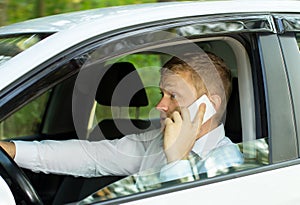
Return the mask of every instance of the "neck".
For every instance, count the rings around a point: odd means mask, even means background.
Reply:
[[[219,123],[212,119],[210,119],[202,125],[200,129],[200,132],[197,137],[197,140],[201,138],[201,137],[205,135],[219,126]]]

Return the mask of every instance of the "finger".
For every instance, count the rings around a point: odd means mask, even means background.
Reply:
[[[184,106],[181,110],[181,115],[183,120],[185,121],[186,120],[190,121],[190,114],[189,110],[185,107]]]
[[[166,118],[164,122],[165,126],[167,126],[171,124],[173,124],[173,122],[170,118]]]
[[[195,118],[193,122],[193,124],[197,126],[197,130],[199,131],[201,127],[203,120],[206,108],[206,104],[204,103],[202,103],[199,107]]]
[[[179,112],[178,111],[174,111],[172,114],[174,122],[177,123],[175,122],[179,123],[182,122],[182,118]]]

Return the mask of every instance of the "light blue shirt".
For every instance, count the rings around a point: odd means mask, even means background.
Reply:
[[[95,142],[80,140],[52,141],[48,140],[39,142],[34,142],[14,141],[16,148],[16,153],[15,160],[19,166],[38,172],[74,175],[75,176],[93,177],[107,175],[130,175],[154,168],[162,168],[161,177],[167,180],[191,174],[191,166],[187,160],[182,160],[168,165],[163,148],[163,140],[161,130],[154,130],[145,133],[129,135],[117,140],[106,140]],[[205,161],[202,166],[204,170],[211,170],[216,165],[221,167],[228,166],[242,161],[242,156],[237,147],[229,139],[225,137],[223,124],[205,136],[201,137],[195,144],[192,150],[200,155]],[[234,149],[229,149],[229,151],[225,151],[227,146],[234,147]],[[223,158],[225,152],[229,155]],[[220,151],[216,150],[221,147]]]
[[[160,182],[172,181],[173,180],[185,177],[199,177],[200,174],[206,173],[208,177],[215,176],[219,173],[218,172],[226,170],[227,168],[239,165],[243,163],[243,156],[239,149],[237,145],[231,142],[229,138],[225,137],[225,133],[223,125],[220,126],[198,139],[192,149],[193,152],[198,155],[196,162],[192,163],[191,164],[191,160],[182,160],[173,162],[162,167],[160,171]]]

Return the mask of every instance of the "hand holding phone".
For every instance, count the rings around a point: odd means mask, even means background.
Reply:
[[[191,121],[193,121],[198,111],[199,107],[202,103],[204,103],[206,104],[206,108],[202,123],[202,124],[204,123],[213,116],[216,112],[216,111],[213,106],[211,102],[207,96],[207,95],[204,94],[199,98],[192,104],[188,107],[188,109],[190,113]]]

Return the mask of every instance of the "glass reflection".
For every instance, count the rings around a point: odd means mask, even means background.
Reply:
[[[202,35],[216,33],[229,33],[241,31],[257,31],[255,32],[262,31],[273,31],[271,25],[270,21],[268,16],[257,16],[253,17],[244,18],[241,20],[237,19],[225,20],[224,21],[199,23],[177,28],[176,30],[178,34],[183,36]]]
[[[10,37],[4,37],[0,38],[0,65],[7,61],[16,55],[27,49],[41,40],[41,38],[40,36],[36,34],[31,34],[33,35],[25,35]]]
[[[226,168],[215,170],[209,170],[208,172],[197,174],[187,177],[165,182],[161,182],[159,176],[159,171],[154,169],[145,171],[125,178],[111,184],[99,190],[78,203],[79,205],[103,201],[115,198],[134,194],[143,192],[162,188],[176,185],[197,180],[201,180],[235,172],[249,169],[262,166],[269,164],[269,153],[268,138],[263,138],[252,141],[245,142],[237,144],[244,156],[244,163],[233,167]]]
[[[279,15],[280,16],[276,16],[276,18],[280,19],[282,23],[284,31],[299,31],[300,29],[300,17],[299,15],[295,15],[285,16],[284,17]]]

